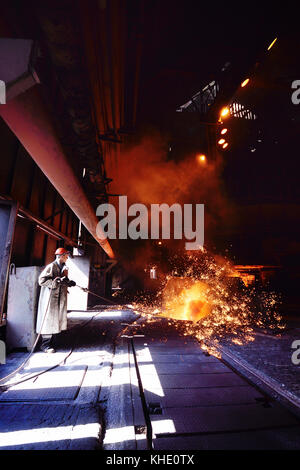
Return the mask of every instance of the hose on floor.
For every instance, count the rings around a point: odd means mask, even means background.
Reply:
[[[44,323],[48,313],[49,308],[54,286],[55,282],[61,278],[57,277],[52,281],[50,289],[50,293],[47,305],[44,316],[42,322],[40,330],[29,354],[23,363],[16,369],[12,372],[6,376],[0,379],[0,383],[6,381],[15,375],[21,370],[25,367],[32,355],[39,340]],[[65,363],[67,359],[71,354],[73,350],[73,346],[65,357],[64,357],[62,361],[38,373],[24,378],[16,382],[8,384],[0,385],[0,392],[6,391],[11,387],[32,379],[61,365]],[[76,285],[79,288],[85,292],[89,293],[106,301],[112,304],[115,304],[108,299],[101,296],[91,291],[86,288]],[[85,326],[93,320],[100,312],[97,313],[83,325],[78,325],[81,327]]]
[[[27,357],[19,367],[12,372],[6,376],[2,378],[0,378],[0,382],[3,382],[17,374],[19,371],[23,369],[28,362],[32,355],[35,349],[41,335],[41,332],[45,322],[49,309],[50,303],[52,296],[55,283],[61,278],[57,277],[52,281],[50,289],[50,293],[47,305],[39,332],[35,341],[28,356]],[[36,377],[34,376],[39,375],[41,374],[36,374],[36,375],[29,378],[15,383],[9,384],[0,385],[0,391],[4,391],[11,387],[31,378]],[[62,361],[60,362],[64,362],[70,354],[72,352],[70,352],[66,358]],[[52,367],[51,369],[58,366],[59,364],[57,365]]]

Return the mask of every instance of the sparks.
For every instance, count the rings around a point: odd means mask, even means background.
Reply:
[[[192,254],[182,261],[183,265],[178,266],[178,257],[172,275],[167,275],[163,278],[161,287],[154,303],[138,300],[139,306],[137,310],[142,313],[147,322],[155,321],[155,316],[165,317],[169,321],[174,321],[177,329],[184,335],[193,335],[199,342],[201,347],[210,353],[218,357],[219,353],[216,346],[222,338],[241,346],[249,342],[254,341],[253,326],[283,329],[282,319],[277,310],[279,300],[275,293],[263,292],[259,296],[251,286],[253,280],[249,274],[240,273],[229,261],[219,258],[218,262],[204,249],[200,255]]]

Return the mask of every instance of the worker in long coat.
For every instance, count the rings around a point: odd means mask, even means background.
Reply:
[[[50,353],[56,352],[53,345],[54,336],[62,331],[67,329],[67,298],[68,288],[77,285],[74,281],[69,280],[68,275],[68,269],[65,264],[70,253],[64,248],[58,248],[55,253],[57,259],[46,266],[40,275],[38,281],[41,288],[39,300],[37,317],[36,332],[41,334],[42,339],[40,349],[45,352]]]

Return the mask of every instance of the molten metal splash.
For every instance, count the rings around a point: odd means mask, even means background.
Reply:
[[[188,320],[196,322],[203,318],[207,317],[211,312],[211,306],[208,297],[209,286],[205,282],[196,280],[192,283],[188,278],[169,278],[163,291],[163,300],[164,310],[163,315],[174,319],[183,320]]]
[[[276,330],[284,328],[281,317],[278,313],[279,297],[273,292],[259,291],[255,288],[247,287],[237,275],[231,263],[221,258],[214,259],[206,252],[202,252],[200,256],[191,255],[186,258],[177,257],[174,261],[173,275],[165,276],[162,281],[162,286],[155,303],[139,302],[134,305],[150,321],[157,315],[176,320],[180,331],[185,335],[192,335],[198,339],[202,348],[217,356],[221,356],[217,349],[218,343],[225,338],[236,344],[242,345],[255,339],[253,330],[258,327]]]

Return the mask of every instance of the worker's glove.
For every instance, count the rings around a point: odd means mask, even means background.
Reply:
[[[76,286],[76,285],[75,281],[69,280],[70,279],[66,276],[65,276],[61,278],[61,282],[65,285],[68,285],[66,286],[71,287]]]
[[[65,276],[61,278],[62,284],[67,285],[68,287],[72,287],[77,285],[76,284],[74,281],[70,280],[69,279],[67,276]]]
[[[56,278],[52,281],[52,287],[51,285],[52,289],[53,289],[57,288],[61,283],[61,279],[58,277]]]

